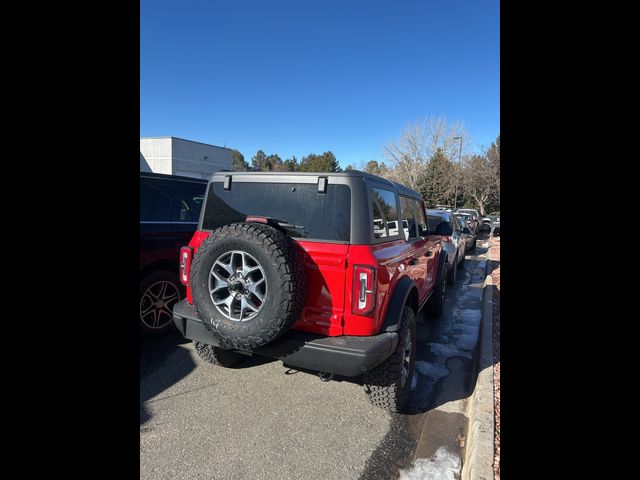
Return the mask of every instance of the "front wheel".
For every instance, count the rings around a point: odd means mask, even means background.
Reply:
[[[390,357],[382,363],[364,375],[364,385],[371,403],[376,406],[395,413],[401,412],[405,405],[411,389],[415,361],[416,341],[416,316],[414,310],[409,307],[405,306],[403,312],[397,347]]]

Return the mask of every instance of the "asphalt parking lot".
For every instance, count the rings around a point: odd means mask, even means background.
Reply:
[[[409,414],[391,415],[370,404],[358,379],[337,379],[324,383],[315,375],[288,369],[281,362],[256,357],[248,359],[232,370],[216,367],[200,361],[191,343],[176,333],[140,342],[140,470],[142,479],[291,479],[342,479],[397,478],[399,471],[409,466],[419,443],[424,444],[422,429],[426,413],[438,406],[465,397],[473,384],[470,373],[477,335],[486,249],[481,236],[475,253],[467,255],[464,269],[460,272],[455,286],[448,286],[444,315],[438,319],[427,319],[421,314],[418,325],[418,354]],[[462,366],[462,381],[458,387],[447,390],[442,388],[449,373],[452,359]],[[444,433],[434,431],[433,446],[438,444],[437,436]]]

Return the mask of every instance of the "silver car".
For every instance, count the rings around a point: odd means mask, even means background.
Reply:
[[[456,217],[450,212],[432,209],[427,209],[427,215],[428,229],[431,234],[442,236],[441,241],[443,248],[447,254],[447,284],[455,284],[457,269],[464,265],[465,254],[471,245],[470,233],[468,228],[462,227]],[[465,229],[467,233],[463,233]]]
[[[472,241],[472,245],[471,250],[475,249],[476,243],[476,238],[478,234],[477,222],[473,221],[471,215],[457,213],[453,215],[457,218],[457,219],[461,226],[461,228],[466,227],[470,230],[470,234],[473,238]]]

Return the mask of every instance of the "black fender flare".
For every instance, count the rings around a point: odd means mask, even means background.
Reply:
[[[409,276],[403,276],[397,283],[389,303],[381,332],[395,332],[399,329],[403,311],[406,304],[412,291],[415,291],[416,304],[415,307],[417,313],[418,307],[417,303],[418,299],[418,291],[416,283]]]
[[[440,283],[446,279],[446,263],[447,255],[442,249],[439,254],[437,274],[435,285],[439,287]]]

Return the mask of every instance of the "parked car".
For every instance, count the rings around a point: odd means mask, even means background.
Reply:
[[[458,219],[462,225],[467,227],[470,229],[471,233],[474,237],[477,237],[479,230],[479,222],[475,221],[471,215],[467,214],[455,214]]]
[[[436,210],[438,210],[452,212],[453,208],[453,207],[448,206],[444,205],[437,205],[433,208]]]
[[[464,225],[468,227],[473,235],[476,236],[478,235],[479,227],[479,221],[476,220],[473,215],[466,213],[456,212],[457,217]]]
[[[469,226],[466,222],[466,220],[461,219],[461,215],[453,214],[454,218],[457,220],[461,228],[461,234],[465,239],[467,247],[467,251],[475,250],[477,243],[477,235],[472,232]]]
[[[182,335],[193,341],[200,358],[217,366],[230,367],[251,354],[281,359],[288,366],[317,372],[324,381],[337,375],[362,378],[371,403],[394,412],[401,411],[410,392],[416,352],[416,316],[423,307],[433,316],[442,315],[445,293],[447,256],[439,236],[429,233],[423,201],[419,193],[386,179],[355,170],[342,173],[262,172],[215,173],[209,185],[199,225],[188,246],[180,250],[180,279],[187,287],[187,297],[174,306],[174,320]],[[398,229],[399,222],[407,223],[408,239]]]
[[[443,248],[447,253],[447,283],[454,284],[456,279],[457,269],[464,265],[465,255],[471,244],[471,240],[468,235],[462,234],[463,228],[452,213],[440,210],[432,209],[426,211],[429,232],[440,236],[442,242]]]
[[[490,235],[497,236],[501,235],[500,234],[500,217],[498,216],[492,216],[491,219],[491,226]]]
[[[458,214],[467,214],[472,216],[475,221],[480,222],[482,217],[481,216],[477,209],[458,208],[455,213]]]
[[[180,248],[189,241],[196,229],[207,181],[185,177],[140,172],[140,290],[139,319],[141,336],[145,337],[164,333],[174,328],[172,310],[173,306],[185,296],[185,290],[178,277],[178,258]]]

